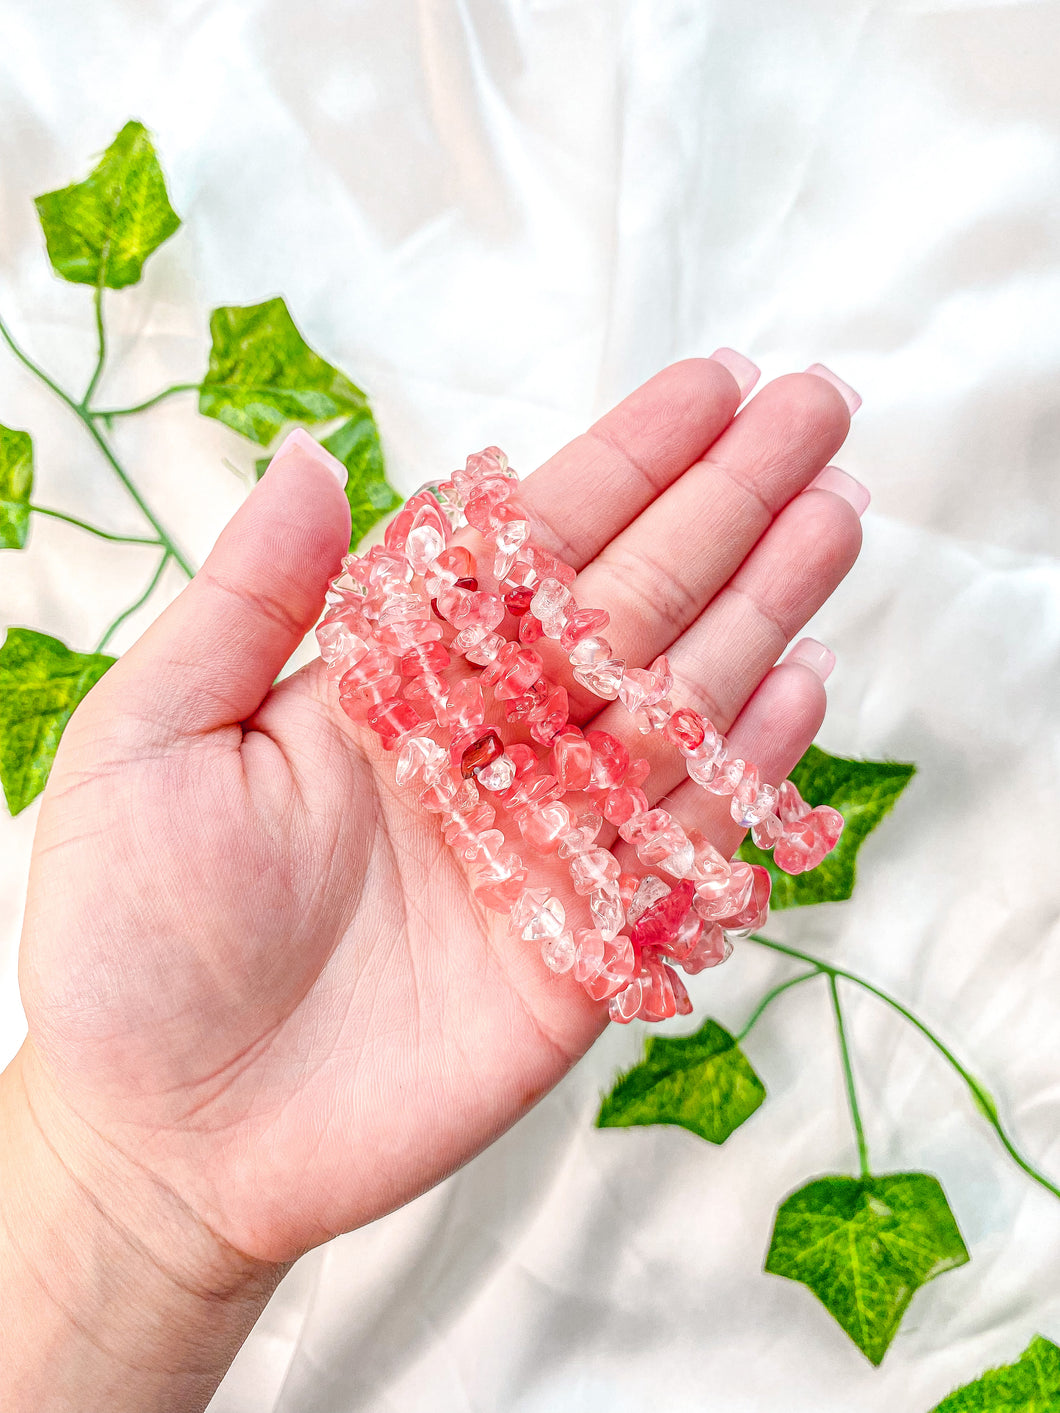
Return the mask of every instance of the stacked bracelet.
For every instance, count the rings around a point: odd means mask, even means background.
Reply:
[[[698,711],[671,703],[672,676],[665,656],[645,668],[627,667],[602,635],[610,620],[605,610],[579,608],[571,591],[575,569],[532,543],[529,515],[515,495],[518,482],[502,450],[493,446],[468,457],[465,468],[417,490],[387,528],[384,544],[346,558],[327,595],[328,609],[316,631],[320,650],[346,716],[370,728],[397,759],[396,782],[417,789],[422,807],[439,816],[446,841],[466,866],[473,895],[485,908],[506,915],[513,934],[540,945],[545,962],[555,972],[570,972],[617,1022],[663,1019],[692,1009],[675,965],[690,974],[726,960],[734,939],[761,925],[768,910],[770,876],[764,868],[726,859],[696,830],[687,830],[664,808],[652,807],[643,787],[651,769],[614,734],[573,725],[566,687],[549,679],[536,643],[557,642],[575,681],[599,699],[620,701],[640,734],[661,736],[683,756],[688,776],[712,795],[729,797],[732,818],[789,874],[813,868],[835,846],[844,825],[841,813],[824,805],[811,809],[788,780],[778,788],[762,781],[757,766],[731,754],[724,738]],[[532,851],[566,861],[575,893],[587,901],[580,925],[550,888],[532,884],[522,852],[509,841],[516,832]],[[625,871],[598,839],[606,820],[631,847],[645,871]],[[463,525],[477,530],[487,550],[477,556],[452,536]]]

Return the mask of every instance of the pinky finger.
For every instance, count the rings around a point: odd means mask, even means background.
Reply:
[[[812,743],[823,721],[826,704],[824,681],[834,661],[832,654],[812,639],[804,639],[763,679],[734,722],[726,737],[731,754],[758,765],[763,780],[779,786]],[[746,832],[732,820],[729,798],[713,795],[690,778],[679,785],[665,801],[659,801],[688,829],[696,826],[727,858],[733,854]]]

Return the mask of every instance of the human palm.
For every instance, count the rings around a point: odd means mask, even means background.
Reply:
[[[393,783],[393,759],[337,712],[319,660],[272,687],[274,676],[316,617],[349,533],[343,495],[304,434],[289,441],[190,587],[90,693],[66,732],[41,809],[20,970],[30,1033],[22,1064],[41,1111],[58,1126],[73,1124],[159,1181],[226,1243],[259,1261],[282,1262],[409,1199],[470,1157],[529,1108],[593,1042],[607,1014],[567,977],[553,977],[536,954],[470,898],[464,874],[442,842],[436,820]],[[741,391],[721,361],[693,359],[666,368],[524,482],[540,541],[576,565],[578,602],[609,608],[617,653],[640,666],[667,650],[675,673],[674,700],[702,708],[768,779],[782,779],[816,732],[824,706],[820,674],[801,664],[773,667],[786,643],[845,575],[861,544],[856,501],[833,472],[807,490],[847,434],[847,405],[825,378],[802,373],[775,381],[734,418]],[[659,753],[646,790],[730,853],[740,837],[726,811]],[[619,710],[572,692],[577,721],[629,734]]]

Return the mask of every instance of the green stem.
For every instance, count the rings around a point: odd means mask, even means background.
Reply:
[[[843,968],[831,965],[804,951],[752,933],[750,940],[773,951],[814,966],[827,975],[842,978],[872,994],[900,1015],[922,1034],[963,1080],[980,1112],[994,1130],[1002,1146],[1019,1168],[1035,1182],[1060,1200],[1060,1187],[1035,1168],[1017,1149],[1002,1125],[994,1099],[984,1085],[976,1079],[937,1035],[902,1003],[867,980]]]
[[[866,1180],[871,1176],[869,1165],[868,1152],[860,1109],[858,1101],[844,1019],[838,991],[837,977],[832,971],[828,975],[829,985],[849,1106],[857,1143],[861,1179]]]
[[[170,386],[142,402],[129,407],[94,410],[91,415],[100,418],[106,422],[114,418],[134,415],[147,410],[174,395],[185,392],[200,391],[201,383],[179,383]]]
[[[48,376],[40,366],[33,362],[15,341],[2,318],[0,318],[0,335],[4,340],[13,354],[24,367],[73,410],[78,411],[77,405],[71,397]]]
[[[81,419],[101,452],[155,531],[159,541],[189,579],[194,576],[194,570],[176,546],[154,514],[96,426],[91,416],[82,415]]]
[[[193,577],[194,571],[143,498],[96,425],[94,420],[102,414],[89,412],[48,376],[17,344],[1,317],[0,320],[0,335],[18,360],[65,404],[83,424],[112,469],[154,530],[159,542],[189,578]]]
[[[744,1041],[763,1013],[774,1000],[790,989],[822,974],[821,968],[815,966],[812,970],[798,975],[776,985],[761,999],[744,1026],[736,1037],[738,1042]]]
[[[117,534],[108,531],[60,511],[34,504],[30,504],[29,508],[31,512],[63,521],[105,540],[121,543],[148,545],[161,545],[161,541],[153,537],[142,537]]]
[[[102,308],[103,286],[102,281],[106,266],[101,262],[99,282],[95,285],[94,298],[94,306],[98,345],[97,361],[89,383],[80,404],[81,410],[88,411],[90,402],[102,375],[106,358],[106,340]]]
[[[170,551],[166,548],[149,584],[139,598],[113,621],[104,634],[95,650],[97,653],[102,652],[118,628],[145,603],[154,591],[171,556]]]

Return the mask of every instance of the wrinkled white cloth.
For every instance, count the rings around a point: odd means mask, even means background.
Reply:
[[[1056,4],[824,0],[324,0],[303,7],[266,0],[0,1],[0,308],[41,361],[73,385],[87,377],[93,339],[87,294],[49,276],[30,197],[76,178],[130,115],[154,129],[185,228],[151,261],[143,286],[109,299],[114,337],[107,398],[126,403],[204,368],[208,308],[284,294],[309,340],[370,390],[395,479],[405,491],[493,441],[525,472],[666,361],[731,343],[774,374],[821,359],[866,398],[839,462],[873,489],[862,561],[811,629],[838,652],[822,746],[841,753],[916,761],[920,774],[864,851],[853,901],[775,917],[772,933],[845,960],[916,1006],[988,1081],[1026,1152],[1060,1175],[1060,825],[1059,318],[1060,238]],[[955,1385],[1019,1354],[1036,1331],[1060,1339],[1060,1207],[1007,1162],[955,1078],[917,1036],[874,1002],[852,995],[849,1008],[874,1163],[940,1175],[974,1259],[919,1292],[882,1369],[873,1370],[803,1287],[760,1273],[777,1201],[817,1173],[852,1170],[853,1149],[826,995],[811,985],[777,1002],[748,1045],[771,1094],[762,1110],[720,1150],[679,1129],[593,1130],[598,1095],[641,1046],[639,1030],[612,1029],[551,1097],[469,1167],[403,1211],[306,1257],[283,1284],[211,1404],[212,1413],[640,1413],[654,1405],[679,1413],[924,1413]],[[198,560],[242,497],[253,450],[176,399],[118,433],[148,493]],[[2,614],[86,647],[147,576],[149,551],[100,546],[61,524],[37,524],[30,553],[2,558]],[[136,514],[69,419],[6,358],[0,357],[0,422],[34,430],[41,500],[136,531]],[[5,1058],[21,1040],[14,957],[35,810],[1,824],[0,1040]],[[696,1008],[736,1027],[782,965],[750,948],[691,984]]]

